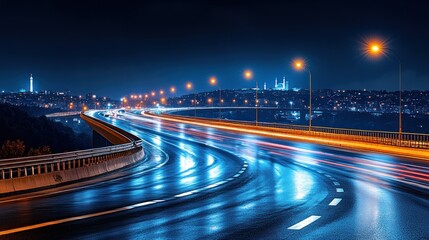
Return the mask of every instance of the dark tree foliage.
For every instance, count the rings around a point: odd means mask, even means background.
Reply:
[[[26,148],[24,142],[20,140],[6,140],[3,144],[0,149],[0,158],[14,158],[21,157],[24,155]]]
[[[51,147],[44,145],[46,146],[44,146],[37,148],[30,148],[28,152],[28,156],[35,156],[42,155],[51,154],[52,152],[50,148]]]
[[[49,146],[53,153],[77,150],[81,149],[88,148],[88,144],[80,139],[80,137],[75,134],[72,129],[61,124],[51,121],[44,116],[40,117],[32,117],[27,113],[14,106],[6,104],[0,104],[0,144],[3,144],[7,140],[19,139],[23,141],[28,148],[36,149],[45,146]]]

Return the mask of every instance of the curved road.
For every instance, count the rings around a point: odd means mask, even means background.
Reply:
[[[429,239],[429,163],[383,155],[340,150],[311,144],[297,143],[248,135],[244,135],[188,125],[156,120],[127,113],[124,117],[112,119],[94,115],[102,120],[110,122],[139,136],[144,140],[146,159],[139,164],[93,180],[39,192],[0,198],[0,239],[202,239],[364,239]]]

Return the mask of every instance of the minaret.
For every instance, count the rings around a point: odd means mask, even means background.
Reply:
[[[286,89],[284,90],[289,91],[289,81],[287,79],[286,84]]]
[[[266,90],[266,82],[264,82],[264,90]]]
[[[33,91],[33,78],[31,73],[30,75],[30,93],[34,92]]]
[[[282,89],[285,90],[286,88],[286,84],[285,86],[286,83],[285,76],[283,76],[283,82]]]
[[[274,87],[276,90],[278,82],[277,80],[277,76],[275,79],[275,83]]]

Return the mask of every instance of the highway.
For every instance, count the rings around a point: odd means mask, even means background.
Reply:
[[[108,118],[95,114],[98,118],[111,123],[141,137],[146,153],[146,159],[137,165],[88,181],[42,191],[0,198],[0,239],[239,239],[429,239],[429,162],[401,158],[380,154],[340,150],[323,146],[241,134],[179,123],[168,122],[128,113],[118,118]]]

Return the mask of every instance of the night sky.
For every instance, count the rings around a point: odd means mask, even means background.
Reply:
[[[211,75],[218,77],[221,88],[237,88],[250,87],[254,84],[243,79],[242,72],[248,68],[253,70],[255,78],[262,84],[265,80],[271,88],[276,76],[280,79],[285,75],[292,87],[307,88],[308,81],[305,73],[295,72],[291,67],[291,58],[302,57],[306,59],[313,74],[314,89],[379,89],[396,90],[398,86],[398,64],[391,54],[375,61],[362,56],[362,40],[372,36],[378,36],[388,40],[389,46],[403,63],[405,89],[429,90],[429,37],[427,9],[416,1],[307,1],[108,1],[35,1],[29,2],[0,0],[0,90],[16,91],[20,88],[28,88],[29,73],[33,73],[36,90],[46,89],[57,90],[70,89],[74,95],[93,92],[99,95],[117,98],[132,93],[142,93],[176,86],[179,94],[186,93],[185,82],[192,81],[198,91],[215,89],[207,83]]]

